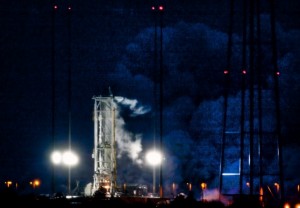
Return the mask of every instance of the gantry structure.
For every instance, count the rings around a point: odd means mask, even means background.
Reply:
[[[93,117],[94,123],[94,147],[93,151],[94,165],[94,170],[92,190],[93,195],[96,191],[100,191],[112,194],[116,191],[116,147],[115,124],[115,106],[112,94],[111,96],[105,97],[100,96],[96,97],[93,97],[94,103],[94,113]]]

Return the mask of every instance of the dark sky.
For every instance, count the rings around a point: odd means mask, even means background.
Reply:
[[[71,122],[72,148],[80,155],[80,163],[72,172],[74,180],[79,180],[82,186],[92,181],[93,171],[93,161],[91,157],[93,146],[93,96],[107,96],[109,86],[114,95],[126,98],[130,101],[136,101],[138,105],[131,109],[119,103],[122,108],[118,121],[123,122],[121,131],[124,139],[119,141],[119,147],[129,147],[119,151],[118,168],[118,177],[120,183],[129,182],[152,183],[151,167],[141,164],[146,150],[153,141],[153,129],[148,124],[153,122],[154,84],[153,64],[154,60],[154,33],[155,17],[151,9],[154,1],[123,0],[107,1],[57,1],[58,10],[53,14],[54,1],[0,1],[0,109],[0,159],[1,163],[0,174],[1,185],[4,180],[18,181],[22,183],[40,177],[44,192],[50,191],[52,165],[49,158],[52,148],[52,116],[54,116],[55,145],[67,147],[69,126],[69,101],[71,100]],[[223,71],[226,65],[230,1],[209,0],[197,1],[166,1],[163,17],[163,63],[165,71],[164,88],[164,139],[166,162],[166,184],[174,182],[182,184],[188,181],[209,181],[212,188],[216,186],[218,172],[220,132],[222,127]],[[298,93],[300,85],[299,62],[299,47],[300,3],[295,0],[276,1],[276,16],[278,63],[281,74],[280,79],[281,119],[284,147],[284,163],[285,177],[293,187],[300,183],[299,172],[299,148],[300,102]],[[242,39],[240,27],[242,16],[241,4],[236,3],[234,38],[237,42]],[[269,9],[263,4],[261,19],[263,26],[263,40],[269,40]],[[57,187],[62,189],[66,184],[66,170],[57,168]],[[233,63],[240,64],[240,47],[237,43],[233,51]],[[238,87],[235,92],[229,95],[230,102],[237,102],[240,91]],[[132,116],[133,111],[139,108],[148,110],[144,115]],[[265,60],[269,60],[271,52],[266,49]],[[55,73],[55,81],[53,86],[52,77],[53,69]],[[67,80],[71,68],[71,83]],[[71,99],[69,100],[69,87],[71,85]],[[55,87],[55,99],[51,92]],[[263,80],[268,84],[268,77]],[[232,64],[234,69],[240,67]],[[68,11],[68,5],[73,9]]]

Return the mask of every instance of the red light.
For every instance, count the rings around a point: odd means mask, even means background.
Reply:
[[[276,75],[279,76],[280,74],[279,70],[278,72],[277,70]]]
[[[164,10],[164,7],[163,6],[159,6],[159,10],[162,11]]]
[[[155,7],[153,6],[152,5],[151,10],[155,10]]]
[[[242,70],[242,73],[245,74],[248,72],[246,70]]]
[[[53,8],[55,9],[53,10],[55,10],[59,9],[58,8],[57,4],[56,6],[55,4]]]
[[[70,11],[71,10],[71,6],[68,6],[68,10]]]
[[[224,70],[224,74],[226,75],[230,73],[229,72],[228,70]]]

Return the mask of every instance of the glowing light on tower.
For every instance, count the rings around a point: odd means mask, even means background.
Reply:
[[[157,165],[161,164],[162,160],[162,156],[160,152],[153,150],[155,151],[151,151],[146,154],[146,159],[149,164],[153,166],[157,166]]]
[[[156,191],[155,185],[156,185],[155,168],[156,166],[161,165],[162,161],[162,154],[159,152],[155,150],[153,150],[149,151],[146,155],[146,160],[152,167],[153,165],[153,193],[157,192]]]
[[[51,155],[51,160],[54,165],[62,165],[67,167],[69,171],[68,172],[68,194],[70,194],[71,190],[71,176],[70,171],[71,173],[71,168],[79,163],[79,159],[77,155],[69,149],[69,150],[63,152],[59,151],[54,151]]]
[[[63,152],[58,151],[54,151],[51,156],[51,159],[54,165],[58,165],[62,164],[68,166],[74,166],[78,164],[79,160],[78,156],[74,153],[70,151],[66,151],[62,153]]]

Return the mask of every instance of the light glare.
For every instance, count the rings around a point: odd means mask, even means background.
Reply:
[[[62,157],[61,153],[56,151],[57,152],[53,152],[52,156],[51,154],[51,159],[54,164],[57,165],[61,163],[62,161]]]
[[[63,154],[63,158],[62,156],[63,162],[64,164],[70,166],[76,165],[78,162],[78,158],[73,152],[69,151],[68,151],[64,153]]]
[[[52,163],[56,165],[63,164],[67,166],[73,166],[77,164],[78,164],[79,160],[77,155],[70,151],[67,151],[62,153],[58,151],[56,151],[52,153],[51,157]]]
[[[147,162],[151,165],[155,166],[160,164],[162,161],[162,157],[161,153],[158,152],[154,150],[155,151],[151,151],[147,153],[146,158]]]
[[[284,208],[290,208],[290,206],[287,202],[285,205],[284,203]]]

